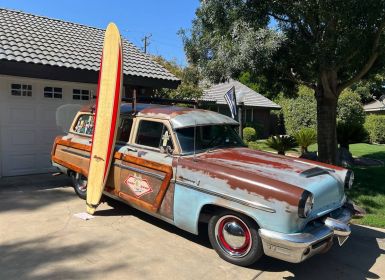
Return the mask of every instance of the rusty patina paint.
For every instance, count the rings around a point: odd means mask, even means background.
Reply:
[[[262,162],[268,163],[267,159],[259,162],[253,157],[240,153],[234,148],[232,152],[227,151],[225,152],[207,153],[193,157],[186,157],[180,158],[178,168],[185,168],[196,172],[200,172],[212,178],[217,178],[226,181],[230,188],[245,190],[249,193],[260,196],[267,200],[275,200],[287,202],[288,204],[296,207],[304,190],[297,186],[284,182],[284,178],[270,178],[265,176],[260,172],[258,172],[258,165]],[[255,164],[255,170],[248,170],[240,165],[235,166],[246,162]],[[286,168],[292,170],[294,168],[282,163],[271,163],[276,169],[278,164],[280,168]],[[243,152],[251,150],[240,148]],[[228,161],[225,163],[220,161],[222,160]],[[233,164],[229,164],[231,160]],[[295,170],[298,172],[301,170]]]
[[[149,115],[154,114],[158,114],[162,115],[167,118],[171,118],[180,115],[188,113],[194,111],[200,111],[197,109],[193,109],[184,107],[168,106],[155,106],[153,107],[149,107],[144,109],[140,111],[140,114],[146,115],[149,114]]]

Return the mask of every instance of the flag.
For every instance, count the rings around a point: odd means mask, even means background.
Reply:
[[[237,113],[237,105],[235,91],[235,87],[233,86],[224,96],[225,99],[229,107],[231,114],[232,118],[235,119],[236,119]]]

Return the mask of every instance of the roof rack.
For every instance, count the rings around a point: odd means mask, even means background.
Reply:
[[[146,97],[140,96],[142,97],[130,98],[126,98],[124,97],[121,99],[123,103],[124,102],[128,103],[132,103],[132,108],[134,112],[136,108],[136,103],[145,103],[152,104],[167,105],[184,104],[188,105],[192,105],[195,107],[202,104],[214,104],[217,102],[213,101],[204,101],[200,100],[196,101],[197,100],[177,99],[164,98],[154,97]]]

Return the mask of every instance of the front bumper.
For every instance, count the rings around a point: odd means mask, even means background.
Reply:
[[[322,220],[316,221],[306,227],[303,232],[291,234],[286,234],[259,228],[259,234],[262,240],[264,252],[266,255],[286,261],[294,263],[298,263],[307,259],[316,254],[327,251],[333,245],[333,238],[335,235],[338,239],[340,246],[344,243],[349,236],[351,232],[349,224],[353,214],[350,208],[344,206],[344,207],[330,213],[330,215]]]

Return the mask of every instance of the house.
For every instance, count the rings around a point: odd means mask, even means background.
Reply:
[[[24,175],[51,171],[50,152],[55,135],[64,133],[62,127],[57,123],[56,114],[63,105],[74,104],[86,104],[95,98],[100,60],[104,35],[104,30],[73,23],[6,9],[0,9],[0,176]],[[123,39],[124,65],[124,82],[125,96],[130,97],[134,91],[142,95],[149,95],[157,88],[176,88],[181,81],[162,67],[128,41]]]
[[[385,98],[383,98],[381,102],[381,100],[376,100],[367,104],[362,107],[364,107],[364,111],[368,114],[385,114]]]
[[[230,110],[224,96],[234,85],[238,106],[242,106],[242,120],[243,126],[254,126],[259,127],[262,138],[270,135],[270,125],[271,121],[270,114],[271,110],[276,110],[281,108],[280,106],[269,99],[256,92],[238,81],[232,79],[227,82],[213,85],[206,89],[205,89],[200,101],[203,107],[226,115],[231,116]],[[205,105],[205,102],[210,102],[210,104]]]

